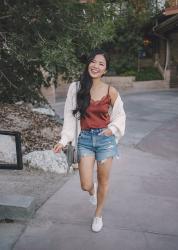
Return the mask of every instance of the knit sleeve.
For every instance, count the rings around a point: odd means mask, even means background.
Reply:
[[[118,140],[123,136],[125,132],[125,128],[126,116],[123,106],[123,103],[119,94],[115,102],[112,110],[110,116],[111,121],[109,125],[108,126],[111,130]]]
[[[61,138],[59,142],[64,146],[66,146],[69,142],[74,140],[75,134],[75,127],[76,119],[72,113],[75,108],[76,104],[76,93],[75,89],[76,83],[72,83],[69,87],[66,100],[65,102],[64,111],[64,120],[63,127],[61,133]]]

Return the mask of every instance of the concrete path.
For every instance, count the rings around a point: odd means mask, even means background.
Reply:
[[[110,182],[110,189],[103,214],[104,224],[103,230],[98,234],[91,232],[91,222],[94,212],[94,208],[89,202],[87,193],[81,191],[80,187],[78,174],[75,175],[42,206],[38,211],[14,246],[13,250],[115,250],[178,250],[178,91],[173,90],[171,91],[158,91],[142,93],[124,94],[123,92],[122,98],[124,102],[127,115],[127,127],[125,137],[121,140],[120,151],[120,160],[114,160]],[[61,112],[63,105],[61,102],[55,107]]]

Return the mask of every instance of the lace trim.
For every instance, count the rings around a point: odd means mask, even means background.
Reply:
[[[90,102],[91,100],[91,103],[97,104],[101,102],[107,98],[107,96],[110,101],[110,96],[108,94],[104,96],[100,99],[99,100],[95,100],[91,98]]]

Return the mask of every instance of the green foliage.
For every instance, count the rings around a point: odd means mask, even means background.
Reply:
[[[133,69],[129,69],[131,70],[125,71],[125,72],[120,75],[122,76],[136,76],[137,72],[135,68],[135,70]]]
[[[65,77],[70,79],[73,78],[78,78],[82,68],[82,65],[79,60],[81,56],[88,53],[92,49],[100,46],[103,42],[111,40],[114,34],[114,25],[110,17],[107,16],[105,12],[104,7],[100,3],[100,11],[98,11],[98,5],[96,4],[87,5],[75,4],[76,5],[67,4],[67,9],[65,4],[60,4],[60,6],[58,5],[60,11],[61,19],[58,17],[56,18],[60,20],[59,26],[60,30],[56,39],[51,41],[50,39],[43,43],[42,54],[42,60],[44,63],[44,67],[49,71],[54,73],[61,73]],[[59,12],[55,15],[59,16]]]
[[[20,1],[5,0],[0,2],[0,96],[0,100],[4,102],[13,102],[21,100],[33,102],[42,100],[39,91],[42,84],[49,85],[52,79],[56,80],[59,73],[68,81],[78,78],[83,67],[81,60],[82,56],[87,55],[91,49],[98,47],[102,47],[111,52],[113,61],[110,74],[124,74],[124,72],[131,70],[137,65],[137,57],[138,51],[142,45],[142,28],[145,23],[154,12],[153,8],[155,0],[150,1],[144,0],[145,8],[139,12],[138,7],[133,0],[103,1],[99,0],[92,4],[80,4],[79,1],[43,0]],[[40,70],[41,66],[50,73],[45,81]]]
[[[110,41],[114,35],[114,25],[112,21],[112,16],[110,12],[102,3],[92,4],[80,4],[75,1],[70,1],[66,2],[58,0],[51,0],[15,1],[7,0],[1,2],[0,10],[1,18],[0,40],[1,46],[0,51],[1,65],[0,74],[0,97],[1,101],[14,102],[20,100],[30,101],[39,100],[40,96],[39,91],[41,84],[49,85],[52,79],[56,80],[58,74],[62,75],[69,80],[78,78],[83,66],[80,61],[81,56],[89,52],[92,48],[101,46],[102,42]],[[50,73],[46,81],[44,81],[41,71],[39,70],[41,66]]]
[[[118,16],[114,19],[115,25],[115,35],[113,41],[105,44],[105,48],[109,48],[111,55],[111,68],[109,74],[112,75],[116,74],[117,75],[122,75],[126,72],[132,71],[133,69],[137,68],[138,53],[141,48],[143,48],[144,26],[150,19],[153,16],[159,12],[159,8],[158,3],[160,1],[152,0],[136,0],[138,1],[131,0],[126,1],[118,1],[122,7]]]
[[[132,9],[128,9],[126,15],[122,15],[117,19],[116,24],[116,33],[115,37],[113,41],[113,46],[115,50],[112,57],[113,63],[112,65],[113,69],[116,73],[117,74],[121,74],[127,71],[136,67],[137,63],[138,53],[139,49],[143,46],[143,33],[142,29],[143,25],[146,21],[146,17],[141,14],[139,15],[135,15],[135,13]]]
[[[43,80],[41,76],[41,73],[38,72],[34,66],[34,65],[28,62],[25,65],[25,60],[23,60],[23,64],[20,59],[18,60],[7,52],[8,53],[4,53],[3,62],[1,61],[1,67],[0,73],[1,77],[0,84],[0,101],[3,102],[13,103],[14,102],[23,100],[28,102],[32,102],[33,104],[34,100],[35,100],[39,102],[44,100],[42,96],[40,96],[39,91],[39,87],[41,83]],[[29,84],[32,83],[34,84]]]
[[[0,98],[1,102],[13,102],[21,100],[33,102],[35,100],[39,101],[44,99],[38,94],[40,85],[43,81],[42,76],[38,69],[39,63],[38,51],[36,43],[36,39],[34,35],[33,25],[30,21],[30,13],[27,4],[17,1],[16,4],[6,1],[5,0],[3,5],[1,2],[1,19],[0,40],[1,44],[0,51]]]
[[[152,67],[147,67],[145,68],[141,68],[139,72],[138,72],[136,68],[131,68],[133,69],[126,70],[121,73],[120,72],[120,76],[134,76],[136,77],[136,81],[140,81],[157,80],[162,80],[163,78],[159,71],[156,68]]]
[[[140,70],[140,71],[136,73],[136,81],[140,81],[155,80],[161,80],[163,79],[160,73],[156,68],[148,67],[150,68],[144,68]]]

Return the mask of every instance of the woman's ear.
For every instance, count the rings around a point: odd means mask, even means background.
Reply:
[[[108,72],[106,71],[104,71],[104,74],[103,72],[102,77],[106,75],[105,74]]]

